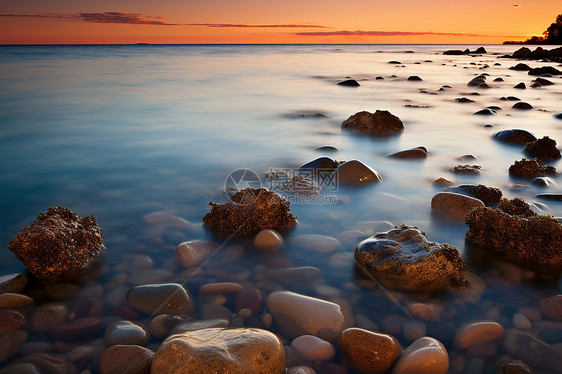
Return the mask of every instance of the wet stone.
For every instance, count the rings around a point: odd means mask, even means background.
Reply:
[[[309,335],[301,335],[293,340],[290,346],[293,352],[300,358],[306,361],[324,361],[332,359],[336,354],[334,347],[328,342],[315,336]]]
[[[209,283],[204,285],[199,288],[199,295],[224,294],[234,294],[242,290],[244,288],[241,284],[233,282],[219,282],[215,283]]]
[[[526,144],[533,141],[537,140],[536,136],[526,130],[518,129],[511,129],[509,130],[504,130],[494,133],[492,136],[495,140],[507,143],[516,144]]]
[[[100,362],[100,374],[149,374],[150,372],[152,361],[154,356],[154,352],[146,348],[136,345],[113,345],[106,350],[101,357]]]
[[[281,235],[277,231],[270,229],[265,229],[258,232],[254,239],[254,244],[257,248],[268,251],[275,250],[279,248],[283,245],[283,239]]]
[[[404,350],[402,354],[396,363],[392,372],[394,374],[407,374],[411,373],[426,374],[443,374],[447,373],[449,366],[449,357],[447,351],[441,342],[436,339],[429,337],[422,337],[414,342]]]
[[[263,307],[263,298],[260,289],[249,287],[251,288],[246,288],[237,293],[235,297],[234,303],[236,312],[242,309],[249,309],[253,315],[260,315]]]
[[[381,181],[383,179],[378,172],[360,161],[356,160],[350,160],[340,165],[335,171],[339,183],[343,185],[354,186],[369,184]]]
[[[141,326],[129,321],[119,321],[108,326],[105,330],[104,339],[106,346],[121,345],[138,345],[142,346],[147,344],[150,339],[150,335]]]
[[[474,113],[474,115],[482,115],[487,116],[492,115],[496,115],[497,113],[494,109],[486,108],[484,109],[483,109]]]
[[[464,325],[457,330],[454,340],[455,347],[458,349],[466,349],[478,345],[497,341],[503,336],[504,332],[503,326],[496,322],[490,321],[476,321]]]
[[[541,300],[539,304],[540,308],[540,312],[547,318],[555,320],[559,320],[562,321],[562,293],[561,295],[557,295],[546,298]]]
[[[404,159],[418,159],[427,158],[428,155],[427,150],[425,147],[418,147],[414,148],[398,152],[388,155],[387,157],[391,158]]]
[[[561,157],[560,152],[556,146],[557,144],[555,140],[551,139],[547,136],[543,137],[543,138],[527,143],[525,147],[524,152],[531,157],[535,158],[544,159],[556,159]]]
[[[34,311],[31,318],[30,329],[34,332],[46,332],[51,330],[58,326],[62,325],[66,321],[69,311],[67,306],[61,303],[55,302],[50,302],[38,306]]]
[[[400,355],[402,351],[402,348],[398,341],[391,335],[371,331],[359,328],[350,328],[343,331],[338,339],[338,345],[342,353],[351,365],[355,369],[362,373],[383,373],[388,370]]]
[[[337,83],[337,85],[351,87],[357,87],[361,85],[355,80],[353,79],[349,79],[347,80],[341,81]]]
[[[206,259],[211,254],[218,249],[219,245],[215,242],[204,240],[185,241],[177,246],[175,256],[176,261],[182,266],[186,268],[190,268],[198,265]]]
[[[488,187],[484,185],[480,184],[476,185],[472,184],[468,184],[464,185],[460,185],[455,187],[450,187],[448,191],[461,193],[466,194],[480,200],[487,206],[498,204],[502,197],[502,193],[500,189],[492,187]]]
[[[441,217],[450,220],[463,222],[466,215],[473,209],[483,207],[485,206],[481,200],[471,197],[451,192],[440,192],[432,197],[431,204],[432,212]]]
[[[478,165],[458,165],[451,169],[452,172],[457,174],[472,175],[479,175],[481,172],[482,167]]]
[[[11,274],[0,276],[0,294],[9,293],[18,293],[24,290],[25,286],[27,285],[28,279],[27,275],[20,273]]]
[[[79,318],[62,325],[56,327],[51,330],[51,337],[54,339],[59,339],[67,341],[75,341],[87,339],[97,335],[100,331],[102,327],[102,320],[99,318]]]
[[[534,178],[539,177],[544,177],[548,175],[555,175],[558,173],[554,167],[544,165],[541,160],[537,158],[530,160],[524,158],[519,161],[515,161],[515,163],[509,167],[509,174],[516,177]]]
[[[528,110],[533,109],[533,106],[531,104],[524,102],[516,102],[512,107],[512,108],[517,109],[524,110]]]
[[[27,339],[28,335],[25,331],[19,330],[12,330],[0,334],[0,364],[6,361],[17,354],[20,348],[25,342]]]
[[[176,283],[169,283],[167,284],[154,284],[137,286],[129,290],[126,295],[126,301],[129,306],[134,309],[145,314],[162,313],[173,314],[177,315],[188,314],[192,312],[194,307],[194,302],[190,293],[182,286]]]
[[[351,116],[341,124],[341,129],[347,129],[373,136],[389,136],[399,134],[404,131],[404,126],[401,120],[387,111],[378,110],[374,113],[367,112],[365,111],[359,112]]]
[[[0,294],[0,308],[17,308],[27,306],[33,304],[33,299],[25,295],[17,293],[13,293],[7,292],[9,293],[4,293]]]
[[[0,334],[7,331],[14,330],[21,330],[25,329],[26,325],[26,320],[25,316],[16,310],[12,309],[0,309]]]

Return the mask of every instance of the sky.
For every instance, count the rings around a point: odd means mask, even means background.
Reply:
[[[367,43],[382,44],[497,44],[507,40],[520,41],[542,33],[562,11],[559,0],[469,0],[427,0],[423,1],[403,0],[141,0],[0,0],[0,44],[129,44],[140,43],[163,44],[253,44],[260,43],[283,44]]]

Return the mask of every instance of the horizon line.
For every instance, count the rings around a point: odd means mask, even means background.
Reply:
[[[503,45],[506,43],[515,44],[538,45],[544,45],[542,44],[528,44],[517,41],[505,41],[502,43],[147,43],[143,42],[133,43],[20,43],[6,44],[0,43],[0,47],[13,46],[155,46],[178,45],[248,45]]]

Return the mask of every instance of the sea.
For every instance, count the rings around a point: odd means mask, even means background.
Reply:
[[[484,45],[486,54],[444,55],[448,49],[474,50],[481,45],[58,45],[54,46],[0,46],[0,275],[27,271],[8,249],[10,239],[50,206],[63,206],[82,216],[95,215],[103,232],[106,268],[102,279],[109,279],[137,255],[150,258],[153,269],[167,269],[175,280],[183,274],[172,266],[175,247],[183,241],[205,239],[243,249],[232,259],[213,266],[213,258],[202,268],[203,278],[192,284],[185,278],[185,285],[195,296],[201,283],[237,279],[244,284],[254,283],[253,270],[286,266],[316,267],[322,271],[320,283],[345,300],[347,293],[354,309],[378,326],[388,311],[407,319],[402,307],[417,298],[408,294],[390,297],[380,289],[362,286],[365,281],[353,266],[353,252],[358,242],[371,235],[380,224],[417,226],[432,241],[454,245],[467,263],[467,269],[485,280],[487,286],[479,306],[466,306],[460,315],[445,322],[456,326],[468,321],[494,318],[510,329],[513,315],[522,307],[536,308],[540,299],[562,293],[561,281],[536,282],[533,271],[477,259],[465,243],[466,224],[444,220],[431,212],[431,198],[447,187],[432,183],[441,176],[455,184],[479,184],[499,188],[506,198],[522,197],[539,213],[562,218],[562,202],[537,199],[537,193],[562,193],[557,177],[548,188],[509,176],[508,167],[524,157],[522,146],[500,143],[491,137],[497,131],[519,128],[562,142],[562,121],[554,116],[562,111],[562,82],[559,76],[548,78],[556,84],[530,89],[533,78],[525,72],[508,69],[519,62],[502,56],[513,53],[519,45]],[[258,253],[249,239],[218,238],[202,225],[202,217],[210,211],[209,202],[226,203],[234,175],[240,176],[240,170],[256,176],[258,185],[274,189],[270,171],[291,171],[323,155],[339,161],[360,160],[383,176],[379,183],[351,187],[331,184],[322,190],[319,199],[293,199],[290,207],[300,223],[284,234],[285,246],[273,253]],[[387,110],[402,120],[405,128],[402,134],[378,139],[342,131],[340,123],[359,111]],[[290,241],[303,235],[319,235],[338,239],[339,266],[329,261],[330,254],[303,249]],[[427,147],[428,158],[401,160],[386,157],[390,154],[418,146]],[[455,174],[450,169],[461,164],[481,165],[480,175]],[[280,284],[289,290],[327,299],[308,285]],[[513,109],[506,96],[515,96],[533,106],[532,110]],[[488,89],[466,86],[472,78],[487,73]],[[447,296],[424,298],[447,308],[452,307]],[[497,115],[481,116],[473,113],[490,106],[496,106]],[[349,88],[336,83],[354,78],[361,86]],[[180,219],[176,225],[154,219],[160,215]],[[502,352],[482,359],[488,368]],[[373,305],[373,294],[377,294],[388,306]],[[540,61],[523,61],[533,67],[553,64]],[[464,96],[474,102],[460,103],[455,100]],[[205,266],[215,269],[205,280]],[[546,163],[561,170],[559,160]],[[525,82],[527,89],[513,89],[520,82]],[[248,185],[237,178],[235,188]],[[562,343],[561,335],[548,343]],[[400,335],[399,339],[406,347],[409,341]],[[458,159],[467,155],[475,156],[473,160]],[[407,80],[416,75],[422,80]],[[444,339],[452,353],[454,348]]]

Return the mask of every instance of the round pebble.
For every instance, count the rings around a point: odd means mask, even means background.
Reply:
[[[191,295],[182,285],[175,283],[169,283],[165,284],[153,284],[137,286],[129,290],[126,295],[126,302],[132,308],[140,312],[148,314],[157,313],[163,313],[179,315],[191,313],[194,308],[194,302]]]
[[[187,241],[180,244],[177,248],[175,253],[175,257],[178,263],[182,266],[186,268],[190,268],[198,265],[204,261],[211,253],[218,249],[218,244],[211,241],[201,240],[194,240],[192,241]]]
[[[157,337],[163,337],[169,335],[172,330],[178,325],[184,321],[184,319],[178,316],[166,314],[161,314],[156,316],[150,321],[149,325],[149,329],[152,334]]]
[[[257,315],[261,314],[263,307],[263,298],[259,289],[255,288],[246,288],[237,293],[234,302],[236,312],[242,309],[247,309],[251,310],[252,314]]]
[[[32,332],[46,332],[51,330],[58,326],[62,325],[66,320],[69,312],[68,308],[63,304],[56,302],[48,302],[37,307],[32,314],[30,327]]]
[[[115,345],[144,345],[148,343],[150,339],[150,335],[140,326],[129,321],[119,321],[108,326],[105,331],[104,338],[105,343],[108,347]]]
[[[493,342],[500,339],[503,335],[504,331],[503,327],[499,323],[491,321],[479,321],[475,322],[469,323],[459,328],[455,334],[454,341],[455,347],[458,349],[465,349],[480,344]]]
[[[137,345],[113,345],[106,350],[101,357],[100,362],[100,374],[137,374],[150,373],[150,370],[154,354],[151,350]]]
[[[10,293],[6,293],[0,294],[0,308],[17,308],[27,306],[33,304],[33,299],[25,295],[17,293]]]
[[[254,239],[254,245],[258,248],[263,250],[270,251],[275,250],[279,248],[283,245],[283,239],[281,235],[276,231],[272,229],[264,229],[257,233]]]
[[[28,335],[25,331],[19,330],[12,330],[0,334],[0,363],[4,363],[3,362],[17,354],[20,348],[25,342],[27,339]]]
[[[293,340],[290,345],[294,353],[304,360],[313,361],[324,361],[332,359],[335,355],[335,349],[329,342],[312,335],[301,335]]]
[[[225,294],[231,294],[236,293],[242,290],[243,286],[238,283],[230,282],[220,282],[218,283],[209,283],[204,285],[199,288],[199,295]]]
[[[541,300],[539,304],[539,308],[541,313],[547,318],[555,320],[562,320],[562,295],[554,295],[556,296],[549,297]]]
[[[287,370],[287,374],[316,374],[316,371],[313,369],[307,366],[296,366],[292,367]]]
[[[449,366],[449,359],[447,351],[441,342],[431,337],[422,337],[414,342],[407,348],[404,351],[396,363],[391,374],[409,374],[413,373],[420,374],[443,374],[447,373]]]
[[[513,316],[512,321],[515,328],[522,330],[527,330],[531,329],[532,326],[530,320],[523,314],[519,313],[515,313]]]
[[[0,333],[12,330],[20,330],[25,329],[26,324],[26,320],[25,316],[16,310],[12,309],[0,309]]]
[[[358,328],[350,328],[343,331],[338,340],[338,345],[342,353],[353,367],[357,370],[363,373],[382,373],[389,369],[402,352],[402,349],[398,341],[391,335],[380,333]]]

